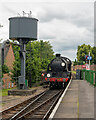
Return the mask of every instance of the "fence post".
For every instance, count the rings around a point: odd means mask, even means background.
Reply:
[[[85,80],[85,70],[83,70],[83,80]]]
[[[94,86],[95,84],[95,72],[94,70],[93,76],[94,80],[93,81]]]
[[[91,84],[93,84],[93,72],[91,70]]]
[[[95,72],[95,87],[96,85],[96,70]]]

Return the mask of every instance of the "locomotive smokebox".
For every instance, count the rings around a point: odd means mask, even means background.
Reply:
[[[56,57],[60,57],[62,55],[60,54],[56,54]]]
[[[9,38],[14,40],[18,39],[16,40],[22,39],[33,40],[37,40],[37,25],[38,19],[30,17],[13,17],[9,18]]]

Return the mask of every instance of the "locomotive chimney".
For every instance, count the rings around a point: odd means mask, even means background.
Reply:
[[[60,57],[62,55],[60,54],[56,54],[56,57]]]

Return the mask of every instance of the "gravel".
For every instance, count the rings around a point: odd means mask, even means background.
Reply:
[[[0,111],[2,111],[10,107],[22,102],[30,98],[35,96],[40,93],[46,90],[48,88],[44,88],[41,86],[32,88],[33,89],[37,89],[37,91],[33,94],[29,96],[3,96],[1,102]]]

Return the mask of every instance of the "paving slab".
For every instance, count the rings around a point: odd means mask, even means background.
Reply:
[[[79,118],[94,118],[94,87],[91,85],[86,81],[79,81]]]
[[[94,118],[94,87],[87,82],[88,81],[82,80],[72,80],[72,81],[67,91],[60,104],[54,116],[55,119],[65,118],[69,119],[68,118],[72,119],[70,118]]]

